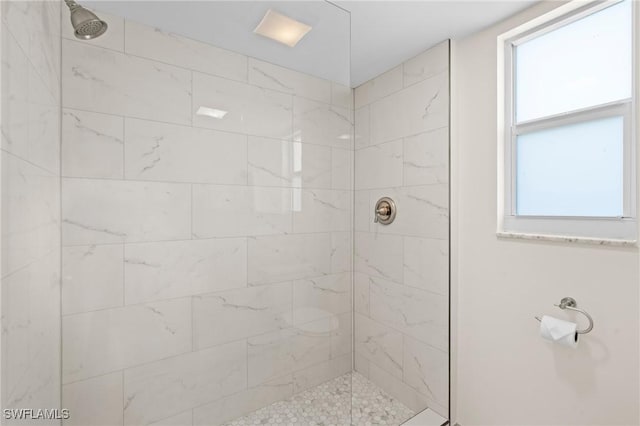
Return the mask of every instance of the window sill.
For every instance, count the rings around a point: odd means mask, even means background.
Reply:
[[[532,234],[498,231],[496,234],[499,239],[515,239],[541,241],[588,244],[592,245],[609,246],[636,247],[638,240],[608,239],[596,238],[578,237],[555,235]]]

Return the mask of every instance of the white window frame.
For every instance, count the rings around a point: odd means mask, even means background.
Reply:
[[[514,101],[515,52],[518,45],[623,1],[619,0],[594,1],[587,4],[583,1],[573,1],[543,16],[498,37],[498,147],[499,159],[498,196],[498,234],[503,236],[526,235],[579,238],[602,240],[619,240],[633,242],[637,241],[637,196],[636,151],[637,129],[638,69],[636,49],[640,46],[636,22],[640,23],[637,4],[632,1],[632,77],[632,98],[523,122],[516,124]],[[623,168],[623,216],[617,217],[528,216],[516,214],[516,140],[518,135],[611,116],[622,116],[624,121],[623,140],[624,163]]]

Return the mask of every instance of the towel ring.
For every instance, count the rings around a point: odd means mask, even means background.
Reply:
[[[583,310],[577,308],[577,303],[574,298],[568,297],[564,297],[560,302],[560,304],[553,304],[563,310],[566,309],[578,312],[584,315],[589,321],[589,325],[586,329],[582,330],[576,330],[576,334],[584,334],[588,333],[592,330],[594,326],[594,322],[592,318],[588,313]],[[541,321],[540,317],[535,317],[536,320]]]

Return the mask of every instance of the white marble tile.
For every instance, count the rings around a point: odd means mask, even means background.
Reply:
[[[52,251],[2,279],[2,360],[4,367],[2,374],[3,398],[3,408],[57,407],[60,400],[60,300],[60,262],[59,249],[52,248]]]
[[[243,135],[135,119],[126,119],[125,128],[125,178],[130,179],[181,182],[231,184],[247,184],[247,137]]]
[[[124,51],[125,42],[125,19],[122,17],[103,12],[92,8],[87,8],[95,12],[100,18],[108,23],[108,28],[106,32],[99,37],[89,40],[82,40],[82,42],[89,45],[101,47],[122,52]],[[62,7],[62,37],[71,40],[77,40],[74,34],[73,26],[69,24],[70,15],[67,7]]]
[[[179,414],[151,423],[150,426],[189,426],[193,425],[193,414],[192,410],[188,410]]]
[[[114,245],[66,247],[62,249],[62,311],[63,315],[85,312],[101,309],[123,306],[123,276],[124,272],[123,263],[123,247],[119,243]]]
[[[123,424],[122,412],[123,408],[123,373],[120,371],[64,385],[62,389],[62,406],[70,411],[70,417],[61,423],[65,426],[114,426]]]
[[[346,150],[338,148],[332,148],[331,151],[332,189],[340,189],[349,190],[353,189],[354,152],[351,150]]]
[[[195,348],[203,348],[250,337],[286,328],[291,326],[292,294],[292,288],[289,282],[237,289],[193,297],[193,304],[194,344]]]
[[[448,240],[440,240],[404,237],[404,259],[403,263],[404,273],[404,284],[409,286],[418,288],[444,296],[448,296],[449,292],[449,244]]]
[[[245,340],[169,358],[141,366],[124,370],[124,424],[134,426],[150,423],[238,392],[246,388],[247,372],[246,342]]]
[[[404,382],[427,397],[430,407],[432,402],[445,407],[448,405],[449,393],[449,360],[448,353],[434,348],[409,337],[405,336],[404,341],[404,374],[403,378]]]
[[[448,184],[449,178],[449,135],[448,128],[443,128],[429,132],[410,137],[404,138],[403,156],[404,185]]]
[[[317,145],[306,144],[265,138],[249,137],[249,159],[248,163],[249,179],[249,184],[265,186],[316,188],[350,189],[351,185],[352,152],[348,150]]]
[[[23,52],[27,54],[31,63],[40,76],[48,91],[58,100],[60,95],[60,50],[61,24],[60,17],[61,3],[53,1],[4,1],[2,5],[2,20],[15,38]]]
[[[59,229],[60,222],[59,215],[60,201],[59,196],[59,178],[48,172],[10,154],[2,152],[2,201],[3,205],[2,220],[3,224],[2,235],[2,275],[6,276],[40,259],[58,247],[60,242]]]
[[[402,65],[400,65],[355,88],[355,108],[357,109],[376,101],[402,89],[403,85],[403,76]]]
[[[298,234],[279,236],[268,236],[249,238],[248,243],[248,279],[250,285],[256,285],[321,276],[332,272],[332,262],[331,255],[332,247],[331,234],[325,233],[318,233],[314,234]]]
[[[237,288],[246,287],[247,283],[246,263],[247,259],[246,239],[242,238],[235,239],[221,239],[142,243],[125,245],[124,254],[124,273],[125,303],[130,304],[195,295]]]
[[[314,189],[293,190],[301,192],[299,208],[294,208],[293,217],[293,233],[304,233],[338,231],[345,231],[349,230],[351,219],[351,192],[347,191]]]
[[[249,386],[254,386],[280,376],[303,369],[330,359],[330,336],[333,324],[330,320],[322,319],[298,328],[292,328],[255,337],[248,340],[248,379]]]
[[[377,322],[359,314],[355,314],[354,343],[354,347],[357,354],[369,360],[371,364],[377,365],[396,377],[402,379],[403,360],[402,333],[388,326]]]
[[[104,310],[67,316],[63,318],[63,382],[68,383],[152,361],[164,358],[191,350],[191,301],[187,298],[168,301]]]
[[[355,271],[364,273],[372,276],[376,276],[385,278],[399,282],[402,282],[403,274],[403,241],[401,236],[356,232],[355,235],[355,256],[354,267]]]
[[[449,66],[449,41],[446,40],[405,62],[403,65],[404,88],[448,70]]]
[[[63,84],[65,91],[63,106],[76,109],[135,117],[180,124],[191,124],[191,75],[189,71],[168,65],[69,40],[63,40]]]
[[[253,58],[249,58],[249,83],[258,86],[291,94],[319,101],[327,104],[331,103],[331,98],[332,90],[330,81],[322,79],[296,71]]]
[[[59,116],[60,110],[59,101],[47,88],[38,71],[25,55],[11,33],[3,25],[2,30],[2,76],[4,87],[2,101],[2,149],[28,161],[53,173],[57,173],[60,169],[59,160]]]
[[[293,166],[294,186],[306,188],[331,188],[333,171],[332,164],[332,148],[325,146],[306,144],[294,141],[293,145],[294,161]]]
[[[60,109],[60,2],[2,2],[2,32],[0,36],[2,44],[2,165],[1,169],[2,239],[2,318],[2,409],[60,407],[61,394],[60,377],[60,191],[59,187]],[[60,425],[60,421],[39,420],[42,425]],[[2,424],[24,424],[28,422],[3,419]]]
[[[194,425],[199,426],[218,426],[263,407],[290,397],[293,395],[293,379],[291,373],[247,389],[235,394],[202,406],[197,407],[193,410],[194,420]]]
[[[331,232],[331,272],[333,273],[350,272],[353,268],[352,262],[353,260],[353,241],[351,232]]]
[[[174,33],[166,32],[160,29],[127,20],[125,25],[126,53],[147,58],[185,68],[235,80],[246,81],[247,77],[247,57],[235,52],[219,48],[213,45],[187,38]]]
[[[370,106],[366,105],[354,111],[354,148],[357,149],[363,148],[368,146],[371,144],[370,131]]]
[[[333,317],[351,310],[351,283],[350,274],[346,273],[343,273],[302,280],[297,280],[293,282],[293,320],[294,324],[304,324],[322,318]]]
[[[355,312],[359,313],[365,316],[369,316],[369,276],[362,273],[356,272],[354,275],[354,308]]]
[[[449,227],[448,155],[449,145],[448,123],[449,117],[448,42],[443,42],[355,90],[355,185],[354,204],[355,256],[354,308],[358,316],[367,315],[379,326],[397,333],[396,341],[415,338],[422,342],[413,346],[415,353],[407,354],[407,345],[399,350],[398,365],[395,369],[388,358],[375,360],[364,356],[362,348],[358,348],[359,331],[357,320],[355,330],[356,350],[355,357],[356,369],[366,375],[386,392],[417,412],[429,406],[443,407],[434,400],[421,393],[419,375],[404,370],[413,357],[427,356],[429,352],[418,345],[424,345],[432,351],[447,350],[448,334],[448,249]],[[391,197],[396,203],[398,213],[394,222],[387,226],[373,223],[373,205],[382,196]],[[402,380],[411,374],[413,388]]]
[[[198,238],[249,236],[260,235],[285,234],[291,232],[292,222],[292,190],[285,188],[276,188],[209,185],[193,185],[193,237]]]
[[[353,90],[349,87],[335,82],[331,82],[331,104],[334,105],[349,109],[352,109],[353,103]]]
[[[363,355],[356,351],[354,354],[354,371],[367,378],[369,374],[369,365],[370,363],[368,359],[363,356]]]
[[[351,357],[349,353],[341,356],[312,366],[296,372],[293,374],[294,384],[294,392],[299,393],[316,386],[343,375],[351,371],[352,367]]]
[[[196,126],[259,136],[286,139],[291,139],[292,133],[292,95],[287,94],[234,81],[194,72],[193,77],[193,124]],[[228,112],[222,119],[196,114],[200,107],[212,108]]]
[[[398,209],[398,214],[395,221],[391,225],[372,224],[371,230],[378,233],[404,235],[441,239],[447,239],[449,232],[448,184],[436,185],[413,186],[370,191],[371,200],[376,200],[383,196],[391,197],[395,202]]]
[[[339,314],[334,317],[338,321],[337,328],[331,333],[331,359],[337,359],[344,356],[351,358],[352,353],[353,335],[353,314],[350,308],[346,313]],[[351,368],[351,362],[349,362],[349,371]]]
[[[3,91],[2,98],[2,149],[22,158],[29,158],[29,122],[30,106],[29,92],[30,74],[35,74],[33,68],[24,52],[4,23],[1,28],[2,46],[1,66]],[[14,4],[20,4],[20,2],[1,2],[2,9],[15,10]]]
[[[333,106],[307,99],[295,97],[293,102],[294,110],[293,118],[294,140],[298,142],[337,147],[348,149],[352,147],[351,135],[353,130],[351,112],[349,109]]]
[[[83,245],[119,242],[138,242],[155,240],[190,239],[190,186],[186,184],[84,179],[63,179],[63,241],[65,245]]]
[[[30,360],[31,361],[30,345],[33,334],[34,325],[31,318],[32,308],[39,307],[37,303],[33,307],[33,302],[29,297],[30,289],[42,275],[37,273],[38,267],[42,265],[42,261],[36,262],[2,278],[2,363],[12,367],[4,372],[2,379],[2,384],[5,388],[3,395],[3,405],[9,406],[19,404],[28,390],[30,383],[25,383],[23,376],[29,375],[32,379]]]
[[[25,158],[37,165],[58,174],[60,170],[60,104],[58,99],[47,95],[46,87],[33,69],[29,66],[29,89],[28,132],[27,151]]]
[[[355,151],[355,189],[385,188],[401,186],[403,181],[403,142],[401,139],[368,147]]]
[[[293,143],[290,141],[249,136],[248,141],[248,185],[290,187],[294,186],[294,150]]]
[[[414,186],[390,189],[370,191],[370,198],[372,203],[384,196],[390,197],[395,201],[398,213],[393,223],[388,225],[383,225],[379,223],[372,223],[371,231],[383,234],[392,234],[441,239],[449,239],[449,186],[445,184],[434,185]]]
[[[368,232],[373,221],[373,211],[375,204],[369,200],[369,191],[365,190],[356,190],[354,193],[354,230],[357,232]]]
[[[407,385],[401,380],[390,374],[373,363],[369,364],[369,380],[380,387],[388,394],[402,403],[414,411],[421,411],[428,407],[428,401],[426,397]]]
[[[108,178],[122,178],[124,174],[124,118],[117,116],[65,109],[62,118],[62,175],[69,177]]]
[[[421,133],[447,126],[449,119],[449,99],[448,74],[445,72],[432,77],[385,98],[371,105],[371,141],[375,144]]]
[[[448,297],[439,295],[379,278],[370,277],[370,314],[371,318],[394,328],[422,342],[444,351],[448,351]]]

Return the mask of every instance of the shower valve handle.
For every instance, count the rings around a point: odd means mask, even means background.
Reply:
[[[385,205],[387,204],[383,205],[379,208],[376,211],[377,215],[384,216],[388,216],[389,214],[390,209],[389,205]]]
[[[374,211],[374,223],[379,223],[385,225],[392,223],[395,218],[396,214],[396,208],[395,203],[391,199],[387,197],[382,197],[376,204]]]

